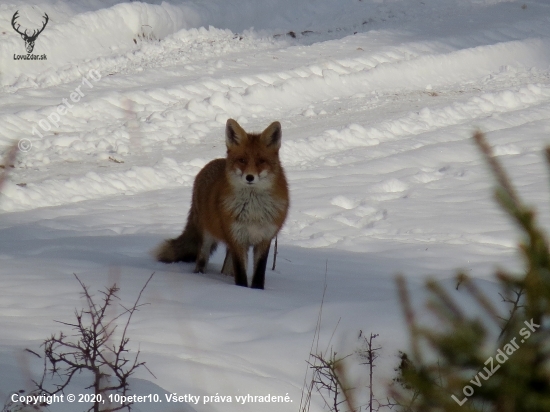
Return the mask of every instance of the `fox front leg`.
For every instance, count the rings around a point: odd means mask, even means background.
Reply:
[[[264,289],[265,278],[265,274],[268,257],[271,243],[271,239],[258,244],[254,246],[254,273],[251,288],[260,289]]]
[[[221,271],[221,273],[225,275],[234,277],[234,269],[232,255],[229,250],[230,249],[227,249],[223,264]],[[243,258],[246,267],[247,258],[246,254]]]
[[[226,254],[221,271],[222,274],[229,276],[234,276],[233,267],[233,261],[229,249],[226,249]]]
[[[235,284],[239,286],[248,287],[248,282],[246,270],[247,262],[247,256],[246,249],[236,247],[238,248],[229,248],[226,256],[226,260],[230,260],[232,264],[233,269],[233,273],[235,280]],[[226,262],[224,262],[224,267],[226,266]]]

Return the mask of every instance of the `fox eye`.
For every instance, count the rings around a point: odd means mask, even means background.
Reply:
[[[266,160],[262,158],[261,157],[258,161],[258,164],[261,165],[265,164],[266,162]]]
[[[238,163],[242,164],[246,164],[246,159],[241,157],[242,158],[238,158]]]

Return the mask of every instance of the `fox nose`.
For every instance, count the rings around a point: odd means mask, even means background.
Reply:
[[[254,180],[254,176],[250,174],[249,173],[246,177],[247,182],[252,183]]]

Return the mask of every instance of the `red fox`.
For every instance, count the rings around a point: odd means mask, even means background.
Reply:
[[[254,260],[254,269],[251,288],[264,289],[266,265],[271,242],[281,228],[287,216],[289,205],[288,184],[278,155],[281,144],[281,126],[279,122],[273,122],[260,134],[247,134],[234,119],[229,119],[226,124],[226,136],[227,158],[210,161],[197,175],[194,182],[191,206],[183,233],[178,238],[165,240],[157,249],[155,253],[157,260],[166,263],[181,261],[187,262],[196,261],[194,273],[203,273],[210,257],[219,242],[223,242],[227,247],[227,252],[222,269],[223,273],[233,275],[236,285],[247,287],[248,283],[246,271],[248,250],[253,245]]]

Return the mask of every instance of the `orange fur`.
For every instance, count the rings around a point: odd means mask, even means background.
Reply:
[[[236,285],[248,286],[246,267],[248,249],[252,246],[254,251],[254,272],[251,287],[263,289],[265,278],[265,269],[271,241],[282,227],[287,215],[289,204],[288,184],[278,156],[281,140],[281,127],[279,122],[274,122],[260,134],[247,134],[234,119],[228,119],[226,128],[227,159],[216,159],[207,164],[197,175],[194,182],[191,208],[189,212],[187,224],[181,236],[164,242],[156,251],[157,260],[165,262],[196,260],[195,272],[203,272],[210,256],[219,241],[225,243],[228,250],[222,271],[234,275]]]

